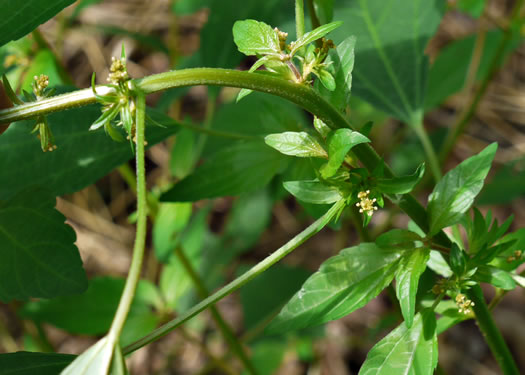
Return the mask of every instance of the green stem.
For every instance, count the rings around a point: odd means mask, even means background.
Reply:
[[[313,0],[307,0],[307,4],[309,15],[310,13],[310,18],[312,25],[312,29],[315,29],[321,26],[320,21],[316,14],[314,5]],[[316,40],[316,45],[318,46],[323,43],[319,39],[317,42]]]
[[[110,330],[109,335],[113,335],[113,337],[119,337],[127,317],[135,292],[140,276],[141,269],[145,246],[147,209],[146,188],[145,157],[145,94],[138,90],[136,98],[137,103],[136,116],[136,159],[137,181],[137,224],[136,235],[131,265],[122,295],[113,321]]]
[[[422,122],[419,122],[411,127],[416,131],[416,134],[423,146],[426,157],[428,163],[435,182],[438,182],[441,178],[441,171],[439,162],[435,151]]]
[[[165,335],[177,327],[226,296],[232,293],[257,276],[290,253],[308,239],[317,233],[332,220],[345,205],[344,199],[336,203],[321,217],[293,238],[280,248],[239,277],[234,280],[210,296],[188,310],[175,319],[163,325],[141,339],[122,349],[125,356]]]
[[[504,375],[518,375],[519,371],[507,345],[495,323],[491,314],[487,306],[481,289],[479,285],[474,285],[467,293],[468,297],[474,302],[473,308],[476,318],[477,323],[485,339],[501,369]]]
[[[255,375],[259,374],[250,360],[242,345],[235,335],[232,329],[224,319],[214,304],[210,306],[210,311],[214,320],[232,349],[250,373]],[[209,292],[201,278],[195,270],[190,262],[180,247],[177,247],[175,252],[181,263],[193,282],[201,298],[205,298],[209,297]]]
[[[482,99],[490,83],[498,71],[501,64],[502,57],[512,38],[514,28],[510,27],[505,30],[505,34],[498,46],[490,64],[489,72],[483,80],[480,86],[467,109],[461,116],[457,122],[448,133],[438,158],[443,165],[452,150],[459,137],[463,132],[474,116],[478,106]],[[518,0],[515,5],[510,18],[510,22],[512,23],[518,19],[522,15],[520,15],[524,0]]]
[[[295,3],[295,10],[296,32],[296,37],[297,39],[301,38],[304,34],[305,33],[304,14],[304,1],[302,0],[296,0]]]

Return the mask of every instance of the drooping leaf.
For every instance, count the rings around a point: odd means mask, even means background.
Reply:
[[[263,22],[249,19],[250,20],[236,21],[233,27],[233,38],[240,52],[244,53],[246,55],[271,55],[280,56],[280,46],[278,34],[272,27]]]
[[[327,90],[317,85],[318,89],[323,97],[326,99],[338,109],[342,110],[349,104],[352,85],[352,73],[354,65],[354,51],[356,40],[355,36],[350,36],[342,42],[338,44],[336,49],[330,51],[326,61],[330,65],[326,68],[332,74],[335,79],[335,90]]]
[[[315,204],[329,204],[334,203],[342,198],[342,196],[338,189],[332,186],[325,185],[317,180],[309,180],[305,181],[288,181],[283,184],[286,190],[296,197],[298,199],[304,202]]]
[[[419,279],[426,268],[426,264],[429,258],[429,249],[425,248],[417,248],[419,249],[409,250],[403,257],[396,275],[396,293],[401,309],[407,327],[411,327],[415,313],[416,307],[416,296],[418,289]]]
[[[56,196],[75,192],[95,182],[115,168],[133,157],[129,143],[116,143],[101,130],[93,132],[88,131],[91,124],[100,115],[100,111],[95,105],[56,113],[48,116],[50,126],[55,138],[58,149],[52,152],[42,153],[38,139],[30,133],[34,125],[34,121],[25,121],[12,124],[0,139],[0,199],[7,199],[20,190],[35,185],[44,186]],[[154,145],[177,131],[175,125],[166,128],[154,127],[148,127],[146,131],[148,146]]]
[[[329,160],[321,169],[321,175],[326,179],[333,176],[338,170],[342,164],[347,154],[351,149],[353,147],[359,144],[370,142],[368,138],[364,136],[360,133],[349,129],[338,129],[328,136],[327,140]]]
[[[175,185],[161,196],[161,201],[185,202],[222,196],[232,196],[259,189],[266,185],[282,166],[286,162],[283,156],[263,143],[258,141],[240,142],[220,151],[201,165],[195,172]]]
[[[389,194],[406,194],[412,191],[419,181],[423,178],[425,171],[425,164],[423,163],[417,169],[414,174],[407,176],[397,177],[389,179],[385,178],[378,178],[376,181],[376,185],[382,193]]]
[[[41,375],[56,375],[70,363],[75,359],[76,355],[53,353],[27,352],[17,352],[13,353],[6,353],[0,354],[0,374],[21,375],[32,375],[36,374]]]
[[[90,285],[86,292],[80,295],[28,302],[20,312],[21,316],[42,323],[49,323],[70,333],[88,335],[99,335],[108,331],[117,308],[124,286],[125,280],[120,278],[101,277],[90,280]],[[152,302],[143,291],[150,285],[143,279],[139,284],[136,296],[130,310],[121,338],[121,344],[126,345],[146,334],[155,328],[159,320],[152,311]]]
[[[415,316],[412,327],[408,328],[404,322],[374,346],[368,354],[364,364],[359,371],[359,375],[383,375],[400,374],[429,375],[433,374],[437,364],[438,355],[437,348],[436,323],[434,312],[428,308]]]
[[[265,137],[266,144],[280,152],[286,155],[301,157],[314,157],[325,158],[328,156],[326,152],[314,137],[305,132],[282,132],[284,133],[270,134]]]
[[[76,236],[72,228],[64,223],[65,217],[54,208],[56,200],[54,196],[47,191],[36,189],[29,189],[14,197],[0,207],[0,241],[2,248],[0,255],[0,300],[6,302],[13,300],[25,300],[30,297],[49,298],[84,292],[87,287],[87,280],[82,265],[82,261],[75,245]]]
[[[179,236],[188,223],[192,213],[192,203],[163,203],[160,204],[153,228],[153,241],[156,257],[162,262],[166,262],[172,252],[180,241]]]
[[[434,35],[444,12],[445,0],[431,0],[423,3],[411,0],[341,0],[335,4],[334,19],[345,21],[343,26],[333,32],[335,40],[342,40],[350,35],[357,37],[356,51],[356,62],[353,72],[353,94],[367,101],[379,109],[409,124],[420,122],[422,117],[428,67],[428,60],[424,54],[428,40]]]
[[[338,21],[322,25],[315,29],[309,32],[305,33],[302,37],[297,39],[294,44],[291,50],[292,55],[302,47],[319,39],[341,26],[344,22]]]
[[[322,264],[319,270],[310,277],[301,288],[284,307],[278,315],[267,328],[268,332],[273,333],[299,329],[320,324],[340,318],[363,306],[381,292],[392,280],[399,264],[401,252],[390,249],[382,249],[371,243],[361,243],[360,245],[342,250],[339,254],[329,259]]]
[[[0,23],[0,47],[12,40],[16,40],[31,32],[41,24],[49,20],[66,7],[72,4],[75,0],[29,0],[22,2],[15,0],[6,0],[2,2],[2,20]]]
[[[476,196],[483,186],[484,180],[488,173],[493,159],[497,149],[497,144],[493,143],[478,154],[467,159],[450,171],[438,182],[429,198],[428,208],[430,220],[430,235],[437,233],[440,229],[457,223],[465,212],[470,208],[473,203]]]

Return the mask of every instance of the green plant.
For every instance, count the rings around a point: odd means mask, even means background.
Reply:
[[[442,165],[423,126],[424,113],[452,93],[450,87],[435,88],[424,49],[442,18],[446,2],[435,0],[423,5],[409,0],[386,6],[391,18],[413,17],[402,27],[390,30],[381,26],[385,4],[384,0],[352,1],[334,10],[334,1],[307,1],[314,29],[305,33],[304,3],[296,0],[296,39],[290,42],[287,32],[253,19],[235,21],[232,37],[240,53],[257,58],[248,72],[218,68],[189,68],[133,79],[128,75],[125,52],[110,65],[110,84],[90,87],[53,96],[47,76],[38,75],[32,84],[33,94],[25,92],[23,102],[4,75],[4,91],[14,106],[0,111],[0,123],[14,122],[0,140],[0,154],[5,156],[0,191],[0,237],[3,249],[0,264],[0,301],[43,299],[26,303],[20,313],[34,320],[48,322],[74,332],[104,336],[79,356],[22,352],[0,355],[0,370],[16,373],[127,374],[124,357],[165,335],[208,308],[218,328],[249,374],[262,372],[214,305],[264,272],[326,226],[349,218],[361,232],[361,242],[324,261],[320,269],[284,293],[276,305],[286,303],[263,331],[268,335],[282,335],[338,319],[369,303],[395,280],[394,290],[403,321],[372,348],[360,370],[360,374],[433,373],[438,363],[437,334],[467,319],[475,319],[504,374],[515,374],[519,371],[493,319],[479,285],[488,282],[501,293],[525,285],[525,279],[515,271],[525,261],[522,251],[525,235],[522,228],[508,235],[512,217],[500,225],[490,212],[484,216],[473,205],[490,170],[498,146],[494,142],[441,176]],[[55,196],[80,190],[135,155],[136,176],[125,166],[120,170],[137,195],[135,246],[126,282],[109,278],[92,279],[89,288],[71,228],[54,208]],[[248,105],[252,90],[272,94],[298,105],[313,115],[312,123],[304,127],[286,104],[272,102],[261,132],[223,130],[177,122],[158,111],[145,107],[147,94],[196,85],[240,87],[236,106]],[[259,191],[279,174],[286,191],[279,190],[275,196],[289,193],[318,216],[317,220],[267,257],[212,294],[216,281],[201,279],[213,261],[224,265],[253,245],[267,224],[273,198]],[[425,162],[415,166],[409,175],[397,176],[371,145],[371,122],[358,127],[348,114],[351,92],[406,125],[420,140],[435,184],[425,209],[410,193],[425,182]],[[228,253],[199,254],[206,209],[192,216],[191,201],[247,193],[236,208],[251,218],[262,217],[261,222],[247,225],[244,217],[232,220],[221,240]],[[171,173],[181,181],[157,191],[146,190],[145,148],[177,132]],[[105,293],[114,313],[112,320],[84,326],[58,308],[76,304],[87,307]],[[392,229],[371,238],[367,229],[375,213],[390,203],[401,209],[412,219],[407,229]],[[24,24],[15,15],[5,24],[15,30],[6,36],[4,42],[24,36],[71,2],[53,1],[53,7],[41,7],[44,2],[32,0],[35,22]],[[469,110],[445,140],[443,161],[474,111],[500,62],[500,54],[494,54]],[[165,264],[158,284],[140,278],[145,249],[148,216],[152,223],[155,262]],[[521,1],[517,1],[505,36],[500,42],[503,51],[521,27]],[[192,283],[202,301],[192,307],[180,308],[182,298]],[[207,136],[221,139],[205,147],[216,152],[196,169]],[[102,114],[92,107],[83,108],[80,116],[63,111],[95,103],[101,104]],[[39,135],[43,155],[27,133],[32,127]],[[209,64],[237,65],[230,56]],[[431,285],[420,286],[424,271],[431,275]],[[125,325],[134,320],[147,323],[125,330]],[[218,91],[209,91],[210,103],[214,103]],[[188,2],[179,2],[176,7],[192,6]],[[270,10],[276,1],[260,7]],[[345,22],[330,22],[339,15]],[[357,64],[359,58],[368,59],[365,64]],[[43,162],[38,168],[26,165]]]

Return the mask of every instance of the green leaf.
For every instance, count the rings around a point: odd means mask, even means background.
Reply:
[[[233,33],[234,41],[240,52],[246,55],[270,55],[279,56],[281,53],[279,38],[277,32],[270,26],[263,22],[252,20],[236,21],[233,27]]]
[[[418,234],[411,231],[402,229],[393,229],[382,234],[376,239],[375,243],[380,247],[384,248],[388,248],[400,246],[405,248],[414,248],[415,246],[414,242],[423,240]]]
[[[411,0],[338,0],[334,13],[335,19],[344,20],[344,25],[334,32],[334,40],[342,40],[350,35],[357,37],[356,51],[356,62],[353,72],[353,94],[367,101],[379,109],[409,124],[419,123],[422,116],[428,66],[428,60],[424,54],[428,41],[435,33],[444,12],[445,4],[444,0],[430,0],[423,3]],[[394,27],[391,22],[398,19]]]
[[[299,290],[301,286],[312,273],[303,269],[279,264],[270,268],[261,275],[241,288],[240,295],[244,315],[244,329],[249,330],[256,327],[277,312],[287,300],[288,300]],[[239,276],[248,269],[248,266],[243,266],[236,271]]]
[[[2,3],[2,21],[0,24],[0,47],[12,40],[16,40],[31,32],[41,24],[49,20],[66,7],[72,4],[75,0],[28,0],[21,3],[17,0],[4,0]]]
[[[469,68],[476,42],[477,34],[454,41],[442,49],[430,69],[428,79],[428,85],[425,100],[425,109],[428,110],[436,107],[451,95],[459,92],[463,88],[468,74]],[[494,30],[486,32],[482,53],[476,75],[476,81],[479,82],[487,77],[490,72],[492,62],[499,52],[498,48],[503,38],[505,37],[503,32],[499,30]],[[521,45],[522,39],[517,31],[513,33],[511,42],[507,44],[505,49],[500,57],[500,65],[509,54]]]
[[[478,266],[477,272],[474,275],[474,280],[491,284],[498,288],[506,290],[511,290],[516,287],[516,283],[510,273],[506,271],[492,266],[486,265]]]
[[[370,142],[369,139],[358,132],[347,129],[338,129],[328,136],[327,140],[329,160],[321,169],[321,176],[326,179],[336,174],[343,162],[348,152],[355,146],[362,143]]]
[[[509,271],[515,270],[519,265],[525,262],[525,256],[523,255],[525,248],[525,228],[521,228],[516,231],[507,235],[500,240],[500,245],[504,245],[510,242],[514,243],[502,253],[501,252],[500,257],[493,259],[490,264],[504,270]],[[521,251],[520,256],[516,257],[515,251]],[[507,257],[514,257],[514,260],[509,262]]]
[[[437,364],[438,354],[437,349],[436,320],[433,311],[428,309],[416,315],[412,327],[408,328],[404,322],[374,346],[368,354],[364,363],[359,372],[359,375],[385,375],[400,374],[429,375],[433,374]]]
[[[334,91],[336,88],[336,83],[334,78],[331,73],[324,69],[321,69],[317,74],[322,84],[326,89],[330,91]]]
[[[344,22],[338,21],[322,25],[315,29],[305,34],[300,38],[296,40],[290,53],[293,55],[301,48],[306,45],[315,41],[323,37],[337,28],[341,26]]]
[[[52,114],[48,116],[50,126],[55,138],[58,149],[52,152],[42,153],[39,140],[29,133],[34,126],[34,121],[25,121],[12,124],[9,128],[0,138],[0,199],[4,200],[9,198],[17,192],[28,187],[36,185],[44,186],[56,196],[75,192],[93,183],[118,166],[133,158],[132,151],[128,143],[116,143],[101,130],[93,132],[88,130],[93,121],[100,115],[100,111],[95,105]],[[178,131],[174,125],[167,128],[147,127],[146,136],[149,146],[153,145]],[[164,115],[152,114],[156,119]]]
[[[188,129],[181,129],[177,134],[171,151],[170,162],[170,170],[173,175],[178,178],[181,179],[190,174],[194,167],[196,155],[196,149],[197,137],[194,132]]]
[[[332,186],[326,185],[317,180],[311,180],[307,181],[292,181],[284,182],[283,185],[285,189],[298,199],[304,202],[315,204],[329,204],[334,203],[341,199],[342,196],[338,189]]]
[[[462,216],[472,205],[476,196],[480,191],[483,186],[484,180],[488,173],[493,159],[497,149],[497,144],[493,143],[478,154],[469,158],[450,171],[438,182],[429,198],[428,208],[430,221],[430,228],[429,235],[434,235],[441,229],[459,222]]]
[[[525,164],[519,159],[502,166],[484,187],[479,196],[479,205],[496,204],[506,204],[524,195],[525,191]]]
[[[406,194],[412,191],[413,189],[419,182],[423,178],[425,171],[425,165],[423,162],[417,169],[414,174],[407,176],[397,177],[389,179],[385,178],[378,178],[376,181],[376,186],[382,193],[389,194]]]
[[[419,279],[424,271],[428,260],[430,251],[426,248],[419,248],[407,252],[403,257],[396,275],[396,293],[401,309],[407,327],[411,327],[413,322],[416,305],[416,296],[418,289]]]
[[[332,74],[335,79],[335,87],[332,91],[325,85],[328,89],[327,91],[324,88],[317,86],[322,96],[337,108],[342,110],[349,105],[352,83],[352,73],[354,65],[354,50],[356,41],[356,37],[350,36],[337,46],[336,50],[331,50],[325,63],[330,64],[326,69]]]
[[[40,323],[49,323],[70,333],[86,335],[98,335],[106,333],[110,327],[124,287],[125,280],[120,278],[101,277],[92,279],[86,292],[80,295],[28,302],[20,311],[21,316]],[[141,280],[121,337],[121,344],[126,345],[146,334],[157,326],[159,319],[152,312],[152,300],[142,291],[150,287],[146,280]]]
[[[267,329],[271,333],[281,333],[285,331],[300,329],[320,324],[340,318],[363,306],[380,293],[392,280],[399,264],[401,253],[395,250],[378,248],[374,243],[362,243],[357,246],[342,250],[339,254],[329,259],[322,264],[319,270],[310,277],[301,288],[284,307],[279,314],[270,324]]]
[[[0,374],[21,375],[56,375],[70,363],[75,359],[76,355],[53,353],[25,352],[18,352],[14,353],[6,353],[0,354]]]
[[[161,196],[161,201],[185,202],[222,196],[232,196],[259,189],[266,185],[280,169],[285,162],[280,154],[258,141],[240,142],[220,151],[201,165],[195,172],[175,185]]]
[[[485,6],[485,0],[459,0],[457,3],[457,8],[460,10],[469,14],[473,17],[475,18],[479,18],[482,14]]]
[[[334,7],[334,0],[314,0],[314,8],[317,16],[322,24],[326,24],[332,21],[333,17]]]
[[[282,132],[284,133],[270,134],[265,137],[265,143],[283,154],[298,157],[312,157],[327,158],[328,156],[325,150],[317,141],[314,137],[305,132]]]
[[[452,270],[456,275],[461,276],[467,272],[468,256],[464,250],[459,247],[456,243],[453,243],[450,252],[449,263]]]
[[[442,276],[447,278],[452,276],[453,272],[441,253],[435,250],[430,250],[430,256],[427,266],[432,270],[438,274]]]
[[[106,375],[110,369],[110,367],[115,349],[116,344],[115,339],[110,340],[108,336],[105,336],[90,347],[79,356],[65,369],[59,375],[76,375],[80,374],[91,375]]]
[[[192,203],[163,203],[159,205],[159,209],[153,227],[153,242],[156,258],[165,263],[180,241],[180,233],[186,226],[192,214]]]
[[[82,261],[75,245],[76,236],[72,228],[64,223],[66,218],[54,208],[56,200],[54,196],[47,191],[36,189],[29,189],[17,195],[0,207],[0,241],[2,248],[0,255],[0,300],[6,302],[13,300],[24,300],[31,297],[49,298],[83,292],[87,287],[87,280],[82,265]]]
[[[251,354],[252,352],[251,360],[259,375],[272,375],[279,371],[278,370],[285,354],[288,349],[288,344],[285,340],[281,340],[273,338],[260,340],[251,346]],[[251,374],[245,370],[241,375],[246,375]]]
[[[32,93],[32,85],[34,81],[34,76],[38,76],[41,74],[46,74],[49,78],[50,87],[62,85],[67,82],[64,82],[59,71],[59,65],[53,52],[47,49],[40,50],[33,59],[25,75],[21,88]]]

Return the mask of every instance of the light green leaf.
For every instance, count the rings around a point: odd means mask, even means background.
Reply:
[[[493,159],[497,149],[497,144],[493,143],[478,154],[469,158],[450,171],[438,182],[429,198],[428,208],[430,221],[430,230],[429,235],[434,235],[441,229],[459,222],[462,216],[472,205],[476,196],[483,186],[484,180],[488,173]]]
[[[516,283],[510,273],[506,271],[492,266],[486,265],[481,265],[477,267],[477,270],[473,277],[474,280],[491,284],[498,288],[506,290],[511,290],[516,287]]]
[[[1,46],[12,40],[16,40],[31,32],[41,24],[49,20],[66,7],[72,4],[75,0],[27,0],[23,2],[16,0],[4,0],[2,3],[2,20],[0,23],[0,46]]]
[[[175,185],[161,196],[161,201],[185,202],[222,196],[232,196],[259,189],[266,185],[283,166],[286,162],[280,154],[258,141],[239,142],[214,154],[212,158],[203,163],[195,172]]]
[[[401,253],[395,250],[378,248],[374,243],[361,243],[360,245],[342,250],[339,254],[329,259],[322,264],[319,270],[310,277],[301,288],[284,307],[279,314],[270,324],[267,329],[271,333],[281,333],[285,331],[300,329],[320,324],[340,318],[363,306],[380,293],[392,280],[399,264]]]
[[[0,373],[4,374],[19,375],[56,375],[70,363],[75,359],[76,355],[53,353],[25,352],[18,352],[14,353],[6,353],[0,354]]]
[[[336,88],[336,83],[334,78],[331,73],[324,69],[321,69],[317,74],[322,84],[326,89],[330,91],[334,91]]]
[[[175,138],[175,142],[172,147],[169,166],[172,175],[180,179],[186,177],[192,170],[196,161],[196,149],[197,137],[195,133],[188,129],[181,129],[177,134]]]
[[[20,312],[21,316],[28,318],[36,322],[51,324],[73,334],[98,335],[106,333],[109,329],[118,305],[124,286],[125,280],[120,278],[101,277],[92,279],[86,292],[80,295],[28,302]],[[142,298],[142,290],[149,287],[146,280],[141,280],[121,337],[121,343],[125,345],[130,343],[146,334],[156,327],[159,320],[152,311],[152,302]]]
[[[435,272],[440,275],[447,278],[452,276],[453,272],[441,253],[435,250],[430,250],[430,257],[428,263],[428,267]]]
[[[251,346],[251,351],[252,355],[251,360],[259,375],[272,375],[278,372],[279,367],[288,348],[288,341],[274,338],[270,338],[259,340]],[[250,373],[245,370],[241,375],[249,375]]]
[[[324,158],[328,157],[327,153],[314,137],[305,132],[282,132],[284,133],[270,134],[265,137],[266,144],[282,153],[282,154],[299,157],[315,157]]]
[[[437,350],[436,321],[433,310],[425,310],[421,313],[418,313],[415,317],[412,327],[408,328],[404,322],[384,338],[372,348],[359,372],[359,375],[387,375],[398,374],[431,375],[436,367],[438,355]]]
[[[380,247],[387,248],[392,247],[396,247],[400,246],[406,248],[414,248],[415,246],[414,242],[423,240],[418,234],[411,231],[402,229],[394,229],[382,234],[376,239],[375,243]]]
[[[263,22],[252,20],[236,21],[233,27],[233,33],[234,41],[240,52],[246,55],[270,55],[279,56],[281,52],[278,34],[272,27]]]
[[[429,258],[429,249],[425,248],[417,248],[419,249],[410,250],[406,252],[402,259],[398,270],[396,274],[396,293],[407,328],[412,326],[415,311],[416,303],[416,296],[418,289],[419,279],[426,267],[426,264]]]
[[[335,79],[335,89],[330,91],[318,86],[321,95],[337,108],[343,110],[349,104],[352,85],[352,73],[354,65],[354,50],[356,41],[356,37],[350,36],[337,46],[336,50],[331,50],[327,58],[327,64],[330,64],[326,69],[331,72]]]
[[[343,162],[348,152],[355,146],[362,143],[370,142],[369,139],[360,133],[349,129],[338,129],[328,136],[327,140],[329,160],[321,169],[321,176],[326,179],[336,174]]]
[[[186,226],[192,214],[192,203],[163,203],[159,205],[159,209],[153,227],[153,243],[156,257],[162,262],[166,262],[173,251],[180,241],[180,233]]]
[[[413,189],[419,182],[423,178],[425,171],[425,165],[423,162],[417,169],[414,174],[407,176],[397,177],[389,179],[387,178],[378,178],[376,181],[376,186],[382,193],[389,194],[406,194],[412,191]]]
[[[291,55],[294,55],[298,50],[304,46],[317,40],[323,37],[343,24],[343,22],[339,21],[337,22],[333,22],[319,26],[319,27],[305,34],[300,38],[296,40],[291,51]]]
[[[24,191],[0,206],[0,241],[2,249],[0,253],[0,301],[7,302],[14,300],[25,300],[31,297],[48,298],[84,292],[87,287],[87,281],[78,250],[74,244],[76,237],[75,233],[71,227],[65,224],[65,217],[54,208],[56,200],[54,196],[47,191],[35,188]]]
[[[133,154],[128,142],[116,143],[101,130],[93,132],[88,130],[93,121],[100,115],[100,109],[95,106],[89,106],[52,114],[48,116],[50,126],[55,138],[58,149],[52,152],[42,153],[38,139],[30,133],[34,125],[34,120],[13,123],[0,139],[0,199],[8,199],[14,194],[22,189],[37,185],[44,186],[56,196],[75,192],[93,183],[118,166],[133,158]],[[154,127],[148,127],[146,131],[148,146],[154,145],[177,131],[177,127],[171,126],[166,128]],[[157,120],[168,116],[156,113],[151,115]]]
[[[105,336],[90,347],[79,356],[66,368],[59,375],[76,375],[80,374],[89,375],[106,375],[109,371],[116,343],[116,338],[112,338]]]
[[[428,60],[424,53],[428,41],[435,33],[444,12],[445,4],[443,0],[416,1],[412,0],[341,0],[336,3],[335,18],[344,21],[344,25],[334,32],[334,40],[342,40],[350,35],[357,37],[356,51],[356,62],[353,72],[353,94],[367,101],[377,108],[409,124],[419,123],[422,117],[428,67]]]
[[[325,185],[317,180],[311,180],[307,181],[292,181],[284,182],[283,185],[285,189],[298,199],[304,202],[315,204],[329,204],[334,203],[341,199],[342,196],[338,189],[332,186]]]

